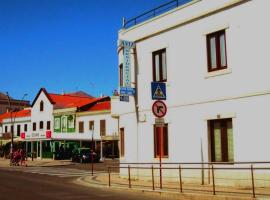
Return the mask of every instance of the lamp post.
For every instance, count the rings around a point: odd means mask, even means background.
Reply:
[[[91,173],[93,177],[93,168],[94,168],[93,164],[94,160],[93,161],[94,157],[93,159],[94,147],[93,145],[94,141],[93,140],[94,130],[92,125],[91,130],[92,134],[91,149],[90,154],[91,152]]]
[[[6,94],[8,98],[9,109],[10,115],[10,120],[12,129],[11,130],[11,138],[10,153],[10,165],[12,165],[13,151],[14,135],[14,127],[16,115],[16,112],[13,120],[12,122],[12,115],[13,111],[11,107],[10,97],[8,92],[6,92]],[[27,94],[26,95],[25,93],[19,102],[19,106],[23,100]],[[15,109],[14,110],[15,112]]]

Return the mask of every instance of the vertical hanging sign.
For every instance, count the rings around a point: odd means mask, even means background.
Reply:
[[[130,54],[130,50],[135,47],[135,43],[130,41],[122,40],[120,42],[120,46],[123,46],[124,57],[123,61],[124,77],[124,87],[130,88],[131,86],[131,63]]]

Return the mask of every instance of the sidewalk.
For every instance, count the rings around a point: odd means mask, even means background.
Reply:
[[[33,161],[29,158],[26,163],[27,165],[27,167],[45,167],[62,166],[66,166],[75,164],[73,163],[69,160],[59,160],[45,159],[39,160],[41,159],[34,159],[34,161]],[[11,160],[7,159],[0,158],[0,167],[9,167],[10,165],[10,161]],[[23,165],[22,167],[24,167]]]
[[[121,190],[128,190],[138,192],[153,192],[158,193],[166,197],[170,197],[170,196],[174,199],[190,199],[194,200],[198,199],[203,200],[214,200],[218,199],[223,200],[240,200],[253,199],[252,194],[251,188],[245,188],[223,187],[216,187],[216,195],[213,195],[213,189],[212,185],[188,184],[183,184],[182,193],[180,190],[179,183],[173,182],[164,182],[162,191],[160,189],[158,180],[155,181],[155,187],[153,191],[152,181],[148,181],[136,180],[132,179],[129,188],[129,180],[125,178],[120,178],[118,173],[111,173],[111,185],[109,188],[109,177],[107,173],[100,173],[96,172],[93,176],[89,176],[81,177],[75,181],[75,183],[86,186]],[[270,193],[269,189],[256,188],[257,195],[255,199],[270,199]]]

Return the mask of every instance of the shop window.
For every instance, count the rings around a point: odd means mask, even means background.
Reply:
[[[159,127],[154,125],[154,157],[157,158],[160,156],[160,152],[163,158],[167,158],[168,156],[168,126],[166,123],[163,127]],[[162,130],[164,131],[161,131]]]
[[[207,35],[207,50],[208,68],[208,72],[220,70],[227,68],[227,62],[226,47],[226,43],[225,30],[221,30],[223,31],[220,31]]]
[[[231,118],[229,119],[225,119],[211,120],[207,123],[209,123],[210,133],[210,139],[211,157],[211,161],[214,162],[233,162],[234,160],[234,156],[233,137],[233,133],[232,120]]]
[[[153,52],[152,56],[153,64],[153,81],[160,82],[166,82],[167,80],[167,72],[166,55],[166,49],[164,49],[157,51]]]

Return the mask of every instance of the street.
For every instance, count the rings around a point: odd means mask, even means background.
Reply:
[[[19,198],[20,200],[39,199],[39,200],[62,199],[98,200],[105,199],[115,200],[122,199],[130,200],[149,199],[153,199],[157,200],[162,199],[168,199],[168,197],[162,197],[158,194],[150,194],[138,192],[132,192],[113,190],[107,189],[86,187],[78,185],[72,182],[77,177],[67,177],[51,176],[40,174],[27,173],[22,170],[14,170],[0,169],[0,186],[1,200],[16,200]]]

